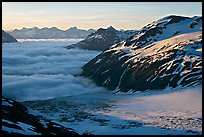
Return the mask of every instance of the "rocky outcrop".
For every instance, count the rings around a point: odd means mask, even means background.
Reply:
[[[123,31],[125,30],[120,30],[120,31],[115,29],[111,26],[106,29],[101,28],[96,31],[96,32],[89,35],[88,37],[81,41],[75,44],[70,45],[65,48],[69,49],[74,48],[78,48],[88,50],[103,50],[107,49],[114,44],[115,44],[137,33],[138,31],[133,30],[129,30]]]
[[[2,29],[2,43],[8,43],[17,42],[17,40],[13,37],[4,31]]]
[[[67,128],[63,126],[49,120],[44,119],[40,119],[40,118],[29,113],[27,108],[25,106],[18,102],[4,97],[2,97],[2,135],[78,135],[77,133],[72,130],[74,129]]]

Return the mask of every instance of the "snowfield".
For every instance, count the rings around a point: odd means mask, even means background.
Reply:
[[[156,91],[127,94],[114,94],[110,92],[99,92],[70,96],[35,102],[24,102],[24,104],[30,108],[30,113],[44,117],[64,126],[72,128],[79,134],[112,135],[144,135],[149,134],[160,135],[164,135],[168,134],[173,135],[181,135],[202,134],[202,86],[198,86],[193,88],[164,91]]]
[[[20,101],[27,107],[29,107],[29,113],[42,116],[42,124],[44,122],[43,117],[49,119],[66,127],[73,128],[78,134],[112,134],[117,135],[134,134],[139,135],[143,134],[166,135],[189,135],[202,134],[202,85],[194,87],[182,89],[170,89],[154,91],[148,91],[133,93],[130,91],[127,93],[115,93],[115,91],[110,91],[102,87],[98,87],[89,79],[77,76],[81,71],[81,67],[101,52],[97,51],[74,49],[67,50],[63,48],[80,40],[53,40],[49,41],[41,40],[27,40],[29,41],[22,40],[16,43],[2,44],[2,95],[6,97]],[[25,128],[25,134],[32,134],[26,131],[26,128],[33,128],[28,125],[18,124]],[[9,131],[12,129],[4,129]]]

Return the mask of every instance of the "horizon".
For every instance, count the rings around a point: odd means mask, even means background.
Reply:
[[[40,29],[45,28],[45,27],[50,28],[55,27],[61,30],[66,30],[72,27],[76,27],[85,30],[92,29],[96,30],[100,28],[106,28],[112,26],[119,31],[120,29],[127,30],[137,30],[150,23],[166,16],[173,15],[192,17],[195,16],[202,16],[202,2],[64,2],[58,2],[56,3],[50,2],[2,2],[2,29],[6,31],[11,31],[15,29],[30,28],[36,27]]]
[[[60,30],[65,31],[71,28],[75,28],[76,27],[77,29],[88,30],[92,29],[93,28],[87,29],[78,28],[77,26],[71,26],[70,27],[65,29],[61,29],[55,26],[47,27],[48,26],[40,27],[35,26],[31,27],[23,27],[19,29],[16,30],[27,29],[36,28],[40,29],[49,28],[47,29],[56,28]],[[12,31],[17,29],[12,29],[14,30],[4,30],[7,31]],[[94,28],[94,30],[95,30],[95,29]]]
[[[40,27],[35,26],[31,27],[23,27],[18,29],[8,30],[3,30],[7,32],[10,31],[17,30],[28,29],[35,28],[35,27],[39,29],[43,29],[46,28],[51,29],[52,28],[56,28],[60,30],[65,31],[71,28],[75,28],[76,27],[77,29],[84,30],[88,30],[92,29],[96,31],[97,30],[101,28],[107,29],[108,27],[112,26],[112,27],[116,29],[113,25],[109,25],[111,26],[103,27],[100,27],[95,29],[91,28],[86,29],[80,28],[76,26],[70,26],[69,28],[62,29],[55,26],[46,27],[48,26]],[[118,30],[128,30],[126,29],[119,29],[121,28],[117,29]],[[184,16],[186,17],[194,17],[196,16]],[[142,26],[143,27],[144,27],[148,24],[150,23],[148,23]],[[178,16],[183,16],[185,15],[175,15]],[[136,30],[142,29],[140,28],[138,29],[133,29]],[[163,16],[166,17],[171,15],[166,15],[168,16]],[[154,19],[152,22],[155,21]],[[161,18],[163,18],[162,16]],[[202,18],[202,15],[201,16]]]

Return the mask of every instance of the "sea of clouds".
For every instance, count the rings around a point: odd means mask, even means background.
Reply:
[[[95,92],[102,92],[107,89],[101,87],[97,87],[91,80],[81,77],[76,77],[75,74],[79,74],[81,71],[81,67],[101,52],[95,51],[76,49],[72,49],[68,50],[64,48],[66,46],[70,44],[78,42],[79,40],[70,39],[72,40],[56,40],[48,41],[44,40],[40,41],[32,40],[26,41],[21,39],[20,42],[14,43],[6,43],[2,44],[2,95],[19,101],[37,100],[41,100],[64,96],[70,96],[74,95],[90,93]]]

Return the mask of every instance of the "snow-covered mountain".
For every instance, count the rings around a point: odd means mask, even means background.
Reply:
[[[73,48],[78,48],[92,50],[104,50],[110,47],[110,46],[119,42],[126,39],[131,36],[137,33],[139,31],[133,30],[125,30],[127,31],[121,30],[116,30],[111,26],[106,29],[101,28],[96,31],[96,32],[89,35],[88,36],[88,37],[81,41],[75,44],[70,45],[66,48],[68,49]]]
[[[96,84],[103,86],[109,89],[123,92],[132,91],[142,91],[154,89],[160,89],[182,87],[186,87],[202,83],[202,17],[194,17],[168,16],[151,23],[144,27],[135,35],[127,39],[112,46],[108,49],[104,51],[82,67],[83,71],[81,75],[89,78],[95,81]]]
[[[13,37],[4,31],[2,29],[2,43],[6,43],[17,42],[17,40]]]
[[[74,130],[69,128],[63,127],[63,126],[49,120],[45,119],[40,119],[32,114],[29,113],[27,108],[25,106],[18,102],[7,98],[2,97],[2,135],[78,135],[77,133],[73,131]]]
[[[45,27],[41,29],[37,28],[38,27],[34,27],[32,28],[25,28],[19,29],[21,30],[16,29],[12,31],[9,31],[8,33],[18,39],[45,39],[62,38],[84,38],[88,36],[90,34],[94,32],[96,31],[92,29],[86,30],[79,29],[76,27],[72,27],[64,31],[65,30],[61,30],[55,27],[49,28]]]

